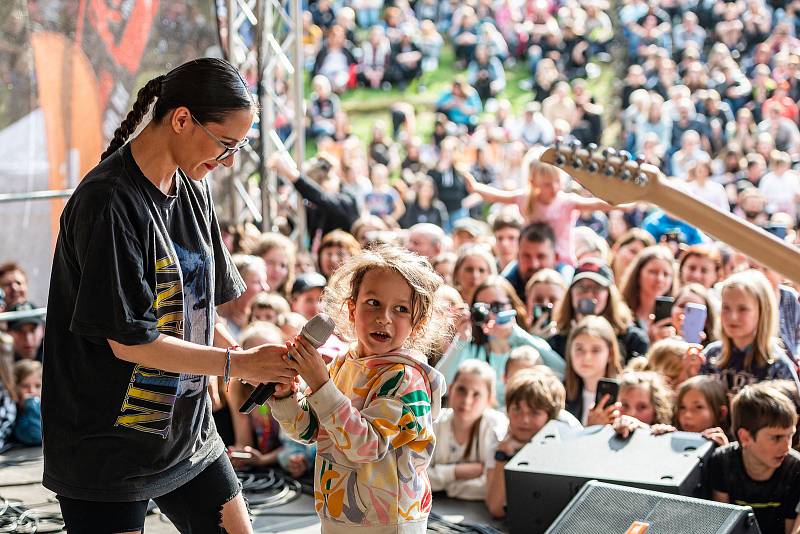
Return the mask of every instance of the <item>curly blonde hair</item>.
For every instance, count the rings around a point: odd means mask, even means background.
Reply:
[[[435,295],[436,291],[442,284],[442,279],[433,269],[427,259],[400,247],[388,245],[376,245],[348,259],[333,273],[322,295],[323,310],[335,321],[337,333],[341,339],[352,343],[357,340],[354,324],[350,321],[347,303],[356,300],[363,280],[367,272],[377,269],[394,271],[404,278],[412,290],[411,307],[412,332],[403,344],[402,348],[420,351],[427,356],[449,333],[452,328],[452,317],[447,311],[447,303],[441,299],[437,302]]]

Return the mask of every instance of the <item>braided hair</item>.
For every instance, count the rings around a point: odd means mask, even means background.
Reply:
[[[153,122],[160,122],[170,110],[183,106],[188,108],[196,120],[202,124],[210,122],[222,122],[229,112],[244,109],[258,110],[258,106],[252,98],[245,82],[238,71],[226,60],[214,58],[199,58],[182,64],[166,74],[157,76],[146,83],[139,92],[131,110],[115,132],[108,147],[101,156],[101,161],[124,145],[137,128],[155,100],[153,112]]]

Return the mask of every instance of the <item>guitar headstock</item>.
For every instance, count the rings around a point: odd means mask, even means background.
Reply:
[[[652,199],[660,184],[661,173],[657,167],[645,163],[640,159],[633,159],[629,153],[608,147],[599,150],[595,144],[589,144],[585,148],[577,141],[567,144],[557,141],[555,145],[547,149],[540,157],[540,161],[556,166],[574,178],[594,195],[613,205]]]

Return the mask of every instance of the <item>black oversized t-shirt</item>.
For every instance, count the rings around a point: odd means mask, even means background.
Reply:
[[[103,161],[86,176],[64,208],[53,262],[45,339],[42,408],[45,463],[43,485],[59,494],[76,499],[107,501],[132,501],[163,495],[189,481],[222,454],[225,448],[215,429],[206,388],[208,378],[148,368],[116,358],[106,339],[129,345],[148,344],[163,334],[204,345],[212,344],[215,306],[239,296],[245,288],[222,242],[207,180],[194,181],[177,171],[174,195],[166,196],[140,172],[127,145]]]
[[[744,467],[741,448],[737,441],[718,449],[714,452],[709,464],[709,480],[711,489],[729,494],[731,504],[752,507],[763,534],[785,534],[785,520],[794,519],[797,514],[795,508],[800,500],[800,454],[792,449],[781,465],[768,480],[758,481],[751,479],[747,474]]]

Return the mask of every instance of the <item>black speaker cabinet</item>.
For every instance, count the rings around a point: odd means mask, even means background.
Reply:
[[[638,430],[627,439],[622,439],[608,426],[596,426],[576,431],[557,421],[550,421],[505,467],[508,524],[512,533],[543,533],[587,481],[594,479],[610,483],[673,494],[697,497],[704,497],[702,467],[713,451],[713,444],[696,433],[677,432],[654,437],[648,430]]]
[[[670,534],[681,533],[704,534],[760,534],[760,530],[751,508],[688,497],[669,495],[659,492],[625,487],[594,481],[588,481],[557,518],[545,534],[603,534],[614,533],[623,534],[636,522],[647,525],[646,534]]]

